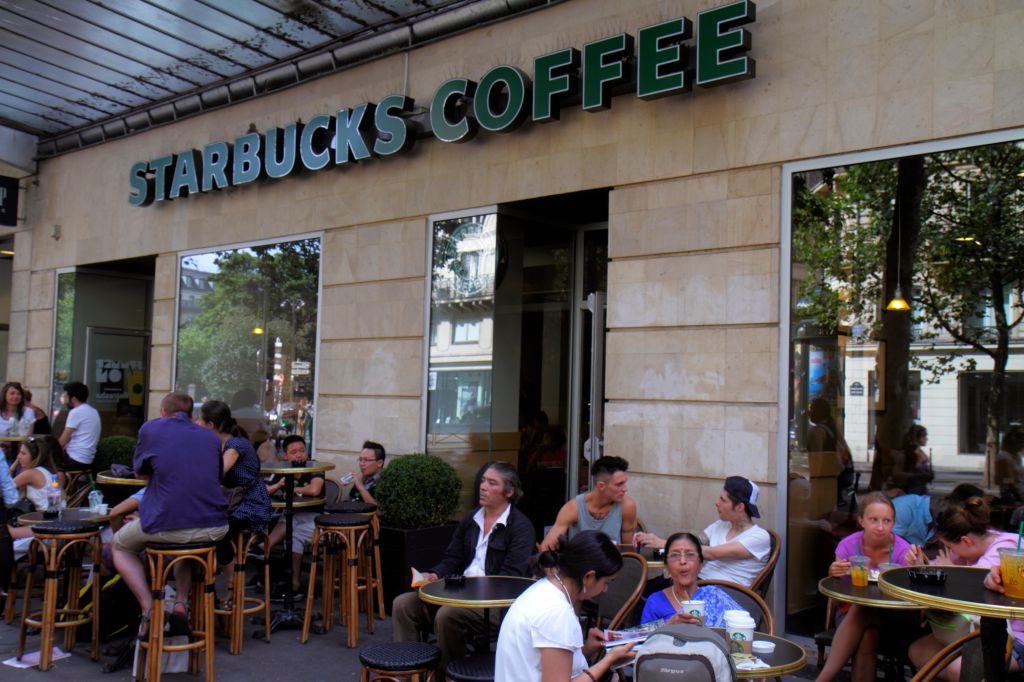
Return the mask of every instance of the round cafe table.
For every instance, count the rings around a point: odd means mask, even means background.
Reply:
[[[46,518],[44,511],[34,511],[20,515],[17,519],[18,526],[31,527],[43,523],[55,521],[82,523],[106,523],[109,519],[109,515],[91,511],[86,506],[77,508],[69,508],[61,510],[59,517],[53,518]]]
[[[147,484],[147,480],[143,478],[132,477],[128,478],[115,476],[111,470],[106,470],[96,474],[96,480],[97,484],[116,486],[123,486],[140,488]]]
[[[819,581],[818,588],[819,592],[827,597],[842,602],[883,609],[910,610],[908,609],[920,610],[922,606],[906,600],[892,598],[883,593],[876,582],[869,582],[868,587],[854,587],[849,576],[845,576],[838,578],[828,576]]]
[[[770,653],[758,653],[754,655],[770,667],[745,670],[737,669],[737,679],[765,679],[771,677],[780,677],[803,669],[806,664],[806,655],[804,649],[797,644],[784,638],[755,630],[754,635],[754,641],[769,641],[775,643],[775,650]],[[726,637],[725,628],[714,627],[713,630]]]
[[[985,588],[983,582],[989,570],[984,568],[953,566],[940,566],[947,574],[947,581],[941,585],[923,585],[911,582],[908,568],[890,569],[880,576],[879,585],[882,592],[892,598],[910,601],[925,607],[981,616],[981,635],[985,674],[987,682],[1000,682],[1005,679],[1006,619],[1024,619],[1024,599],[1012,598]]]
[[[484,610],[483,618],[484,640],[489,648],[490,644],[489,625],[489,608],[506,608],[512,605],[516,598],[534,583],[534,579],[512,576],[480,576],[465,578],[465,583],[460,586],[448,585],[444,579],[433,581],[421,586],[418,591],[419,597],[425,603],[441,606],[449,606]]]
[[[289,463],[262,465],[260,471],[263,476],[270,474],[284,476],[285,485],[283,507],[279,503],[271,503],[276,507],[284,509],[285,527],[284,549],[286,558],[291,556],[293,541],[293,509],[323,505],[324,498],[296,498],[295,489],[295,479],[299,476],[324,473],[335,468],[335,464],[308,460],[301,466],[293,466]],[[287,559],[284,563],[285,598],[283,608],[276,612],[272,618],[270,628],[271,632],[286,627],[302,627],[303,619],[296,608],[292,583],[292,562]]]

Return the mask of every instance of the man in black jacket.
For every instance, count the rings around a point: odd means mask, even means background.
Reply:
[[[441,562],[423,574],[425,580],[430,581],[461,574],[468,576],[497,575],[524,576],[534,547],[534,531],[531,521],[513,505],[523,496],[519,476],[512,466],[504,462],[495,462],[488,465],[481,477],[479,491],[479,507],[465,516],[457,528]],[[466,655],[465,641],[474,634],[483,630],[483,610],[445,606],[440,608],[423,603],[415,591],[399,595],[392,605],[394,641],[417,641],[419,633],[433,626],[442,655],[441,669],[446,668],[448,662]],[[491,632],[498,632],[502,609],[490,609]]]

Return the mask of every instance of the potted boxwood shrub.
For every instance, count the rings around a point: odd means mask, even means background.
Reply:
[[[390,606],[395,596],[410,589],[410,565],[425,570],[440,561],[456,527],[451,518],[457,513],[461,483],[454,468],[442,459],[432,455],[417,453],[394,458],[385,467],[374,493],[381,515],[381,554],[386,608],[390,611]]]

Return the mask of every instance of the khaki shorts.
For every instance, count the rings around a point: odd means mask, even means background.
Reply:
[[[140,520],[136,519],[123,526],[114,536],[113,543],[117,549],[128,552],[137,553],[145,549],[148,543],[188,544],[220,541],[227,533],[229,526],[225,525],[217,527],[205,528],[179,529],[158,532],[150,534],[143,531]]]

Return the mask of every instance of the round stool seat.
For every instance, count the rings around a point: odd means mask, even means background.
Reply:
[[[329,505],[329,512],[333,513],[356,514],[372,514],[377,510],[377,506],[365,502],[348,500]]]
[[[370,517],[362,514],[346,514],[338,513],[336,514],[321,514],[315,517],[315,525],[323,527],[350,527],[368,525],[370,522]]]
[[[481,655],[455,660],[449,663],[446,673],[449,680],[453,682],[494,682],[495,661],[494,654],[490,655]]]
[[[218,545],[214,542],[180,543],[182,544],[170,543],[157,543],[151,542],[146,544],[147,549],[159,551],[181,551],[204,550],[214,548]]]
[[[360,661],[363,665],[382,670],[397,671],[432,668],[438,664],[441,654],[439,649],[435,645],[418,642],[395,642],[373,646],[361,650],[359,654]]]
[[[33,526],[33,534],[39,536],[49,536],[70,535],[97,532],[100,530],[100,526],[94,523],[53,520],[55,521],[44,522]]]

